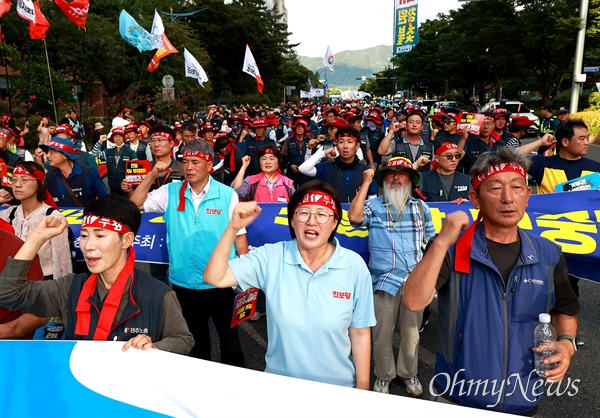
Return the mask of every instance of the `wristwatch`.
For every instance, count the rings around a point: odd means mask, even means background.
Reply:
[[[577,346],[575,341],[575,337],[568,334],[561,334],[557,339],[557,341],[564,340],[568,340],[572,343],[574,348],[574,352],[577,352]]]

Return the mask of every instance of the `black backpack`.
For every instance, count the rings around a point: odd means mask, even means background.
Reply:
[[[71,258],[71,262],[74,273],[75,271],[77,261],[76,258],[75,245],[75,241],[74,234],[70,226],[68,226],[68,239],[70,250]],[[17,207],[14,207],[9,215],[9,223],[12,225]],[[56,209],[49,207],[46,212],[45,216],[50,216]]]

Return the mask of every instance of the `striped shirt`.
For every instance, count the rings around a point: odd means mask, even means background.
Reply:
[[[405,280],[408,274],[422,258],[424,245],[435,233],[429,207],[421,201],[425,219],[422,218],[419,208],[419,201],[411,197],[402,211],[399,215],[391,205],[388,209],[383,196],[365,201],[363,226],[367,227],[369,231],[369,246],[370,256],[369,269],[371,273],[374,291],[383,290],[394,296]]]

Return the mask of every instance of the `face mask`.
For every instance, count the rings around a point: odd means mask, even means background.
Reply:
[[[370,120],[368,121],[367,122],[367,127],[368,127],[370,131],[375,131],[377,128],[377,126],[375,122]]]

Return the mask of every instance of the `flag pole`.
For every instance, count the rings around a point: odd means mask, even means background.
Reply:
[[[29,35],[28,40],[28,61],[27,59],[28,65],[27,77],[26,90],[26,119],[27,121],[29,115],[30,95],[30,77],[31,73],[30,69],[31,65],[30,66],[31,60],[31,38]]]
[[[8,68],[6,50],[6,43],[3,35],[2,37],[3,56],[5,67],[6,78],[7,86],[7,92],[8,102],[9,114],[12,115],[12,107],[11,103],[10,84],[9,79]],[[0,33],[2,30],[2,25],[0,20]]]
[[[52,78],[50,69],[49,58],[47,50],[46,38],[42,39],[44,45],[47,63],[48,73],[51,92],[52,97],[52,101],[56,123],[58,123],[58,119],[57,114],[56,105],[53,87]]]
[[[81,55],[82,53],[81,66],[80,74],[81,94],[81,98],[79,101],[79,116],[82,121],[83,121],[83,112],[82,114],[83,109],[84,91],[84,76],[85,54],[85,39],[86,31],[84,27],[84,33],[82,39],[82,48]]]

